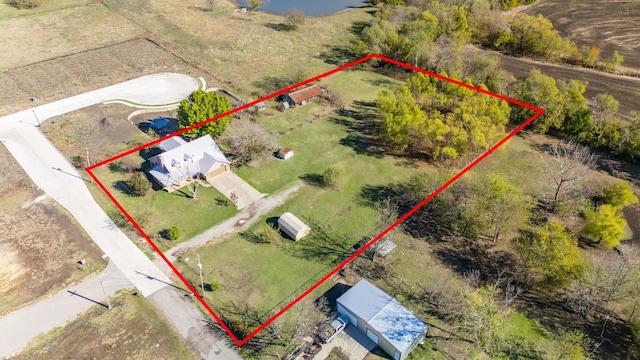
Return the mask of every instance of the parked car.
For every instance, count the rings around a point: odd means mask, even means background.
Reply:
[[[340,332],[344,330],[349,320],[345,320],[339,317],[334,320],[319,333],[318,336],[323,343],[328,343],[332,341]]]

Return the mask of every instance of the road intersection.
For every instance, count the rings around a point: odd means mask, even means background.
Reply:
[[[206,332],[207,326],[195,307],[174,294],[177,290],[170,286],[170,277],[151,261],[112,221],[95,201],[88,190],[86,181],[68,161],[39,130],[40,124],[55,116],[96,104],[118,102],[138,107],[149,107],[161,109],[167,106],[173,106],[195,90],[204,88],[204,81],[183,74],[164,73],[146,76],[36,107],[0,118],[0,139],[32,180],[39,188],[67,209],[110,260],[110,264],[104,274],[118,273],[119,285],[111,288],[110,293],[122,288],[135,287],[144,296],[150,299],[168,318],[181,335],[197,333],[208,335],[186,338],[192,347],[205,359],[240,359],[233,349],[212,334]],[[15,329],[9,334],[4,334],[2,341],[13,344],[5,347],[0,342],[1,356],[8,356],[23,347],[33,336],[62,325],[84,311],[95,302],[104,302],[104,294],[94,293],[85,294],[78,290],[74,295],[65,290],[38,303],[10,314],[0,320],[0,327]],[[186,311],[190,315],[182,317],[170,316],[177,311]],[[86,279],[82,284],[90,284],[96,276]]]

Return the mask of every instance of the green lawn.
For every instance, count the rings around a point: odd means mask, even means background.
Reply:
[[[295,157],[285,161],[273,158],[258,168],[242,167],[235,172],[262,192],[275,193],[295,184],[302,186],[298,192],[283,205],[273,210],[246,233],[256,235],[267,227],[266,219],[274,219],[289,210],[312,227],[311,234],[296,243],[284,238],[268,244],[254,242],[247,234],[234,234],[216,244],[205,247],[184,255],[177,266],[192,283],[199,284],[199,276],[195,262],[184,263],[184,258],[194,259],[198,253],[205,268],[205,282],[220,281],[221,289],[215,292],[207,292],[207,298],[214,308],[223,314],[233,312],[232,303],[244,302],[263,313],[279,309],[323,276],[336,265],[336,260],[351,252],[353,245],[365,237],[375,236],[379,230],[373,207],[362,199],[361,192],[365,186],[375,187],[405,180],[420,169],[415,167],[407,167],[391,156],[373,156],[347,140],[356,134],[357,119],[332,113],[317,117],[326,106],[321,101],[282,112],[267,113],[258,119],[270,130],[280,133],[280,145],[294,149]],[[338,73],[323,81],[323,85],[342,93],[351,110],[360,111],[354,101],[369,102],[385,86],[396,83],[381,75],[360,71]],[[322,173],[329,167],[344,168],[343,185],[339,191],[322,186]]]
[[[178,243],[189,239],[201,233],[225,219],[234,215],[237,211],[235,207],[220,193],[212,187],[199,187],[197,194],[197,200],[190,199],[188,190],[184,188],[179,191],[169,193],[163,190],[150,190],[145,197],[136,197],[128,195],[121,186],[116,185],[118,181],[125,180],[127,175],[112,171],[106,166],[94,170],[95,174],[117,200],[156,243],[161,249],[165,250]],[[182,230],[182,235],[179,239],[171,242],[162,238],[158,233],[175,225]]]

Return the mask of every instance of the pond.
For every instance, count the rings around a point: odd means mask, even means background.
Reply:
[[[304,1],[296,0],[271,0],[258,9],[262,11],[283,15],[290,9],[303,10],[306,16],[317,16],[329,14],[341,11],[350,8],[359,6],[363,4],[363,0],[308,0]],[[239,0],[240,3],[247,5],[247,0]]]

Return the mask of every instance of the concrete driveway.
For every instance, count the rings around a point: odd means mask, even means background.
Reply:
[[[323,360],[328,357],[333,348],[338,347],[351,360],[363,360],[367,354],[376,347],[376,344],[364,334],[351,324],[348,324],[344,331],[336,336],[331,343],[323,345],[320,351],[314,357],[314,359]]]
[[[267,195],[258,191],[234,173],[230,171],[227,171],[210,179],[208,182],[227,198],[233,201],[231,194],[234,193],[237,197],[235,204],[238,210],[240,210],[246,207]]]

